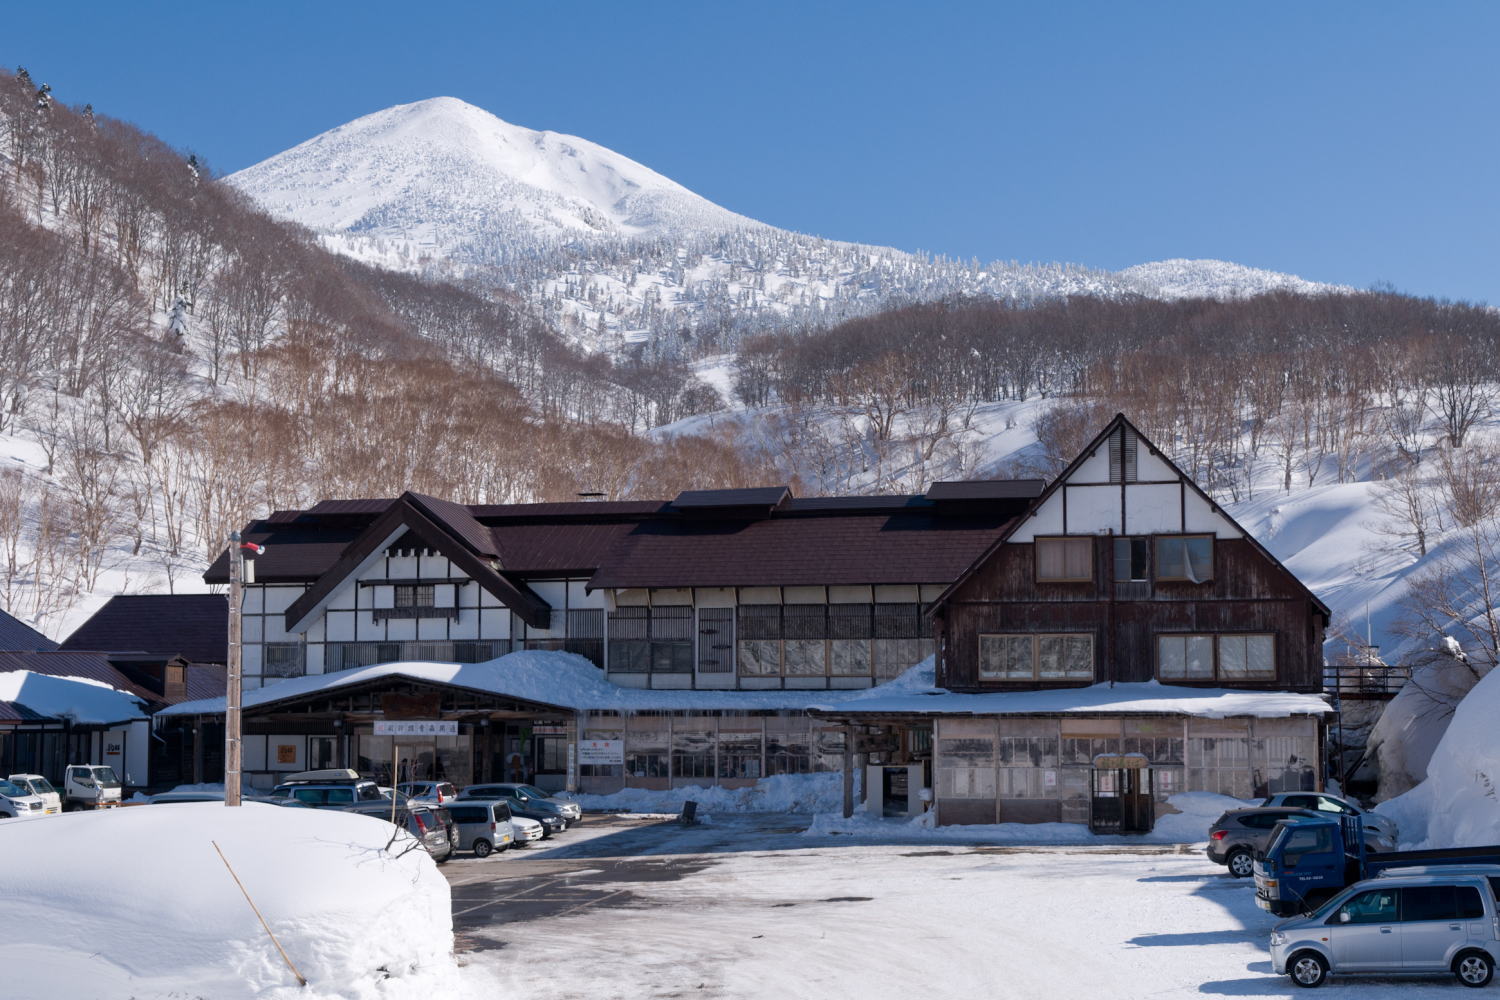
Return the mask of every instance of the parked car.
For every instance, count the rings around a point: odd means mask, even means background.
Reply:
[[[62,798],[56,788],[42,775],[26,773],[10,774],[8,780],[43,799],[45,814],[59,813],[62,809]]]
[[[513,815],[532,819],[542,824],[545,837],[564,831],[568,823],[559,804],[550,801],[544,796],[537,796],[525,790],[528,786],[509,783],[470,785],[460,792],[460,801],[467,799],[503,799],[509,806]]]
[[[488,857],[492,852],[508,850],[515,841],[515,833],[512,827],[509,807],[504,800],[472,800],[457,802],[446,808],[457,826],[458,834],[455,847],[461,850],[471,850],[478,858]]]
[[[557,806],[570,827],[581,821],[582,815],[581,806],[573,800],[560,797],[554,793],[548,792],[534,785],[526,784],[520,784],[515,787],[534,798],[542,799]]]
[[[541,823],[529,818],[512,814],[510,822],[513,830],[515,846],[525,846],[543,840],[547,833]]]
[[[1399,832],[1395,823],[1391,818],[1364,808],[1350,799],[1325,792],[1281,792],[1269,796],[1260,803],[1261,807],[1299,808],[1344,815],[1355,815],[1361,817],[1365,829],[1374,830],[1393,844],[1397,843]]]
[[[7,780],[0,781],[0,817],[9,818],[37,818],[46,814],[46,806],[43,799],[26,788]]]
[[[318,807],[343,807],[366,802],[390,803],[374,782],[360,777],[357,772],[350,769],[322,769],[289,774],[273,789],[272,796],[294,798],[309,806]]]
[[[397,790],[402,792],[411,799],[425,804],[438,805],[446,805],[458,797],[458,791],[451,783],[439,781],[418,781],[401,783],[396,786]]]
[[[1209,860],[1228,867],[1230,876],[1243,879],[1253,874],[1253,866],[1256,855],[1264,851],[1276,829],[1277,820],[1293,816],[1316,817],[1318,813],[1304,809],[1254,807],[1227,811],[1216,820],[1209,831],[1206,854]],[[1364,833],[1367,853],[1393,852],[1398,845],[1381,837],[1376,831],[1367,829]]]
[[[1500,922],[1495,895],[1484,875],[1454,875],[1445,873],[1369,879],[1346,888],[1313,914],[1277,923],[1270,937],[1273,971],[1287,975],[1300,987],[1319,987],[1330,974],[1367,973],[1453,973],[1464,986],[1487,986],[1493,975],[1496,955],[1500,955]]]
[[[122,798],[122,784],[110,765],[69,765],[65,772],[63,800],[64,809],[108,808],[119,806]]]
[[[394,821],[409,832],[424,847],[437,863],[442,863],[450,857],[456,846],[445,823],[434,811],[424,806],[414,804],[407,807],[397,807],[394,811]],[[392,821],[391,800],[382,798],[375,802],[363,802],[342,807],[344,811],[356,813],[387,821]]]

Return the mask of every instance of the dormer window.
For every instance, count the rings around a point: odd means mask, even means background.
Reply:
[[[1114,483],[1129,483],[1137,481],[1137,438],[1122,426],[1109,438],[1109,482]]]

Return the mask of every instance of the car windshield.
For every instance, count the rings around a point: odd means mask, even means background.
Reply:
[[[1265,855],[1270,856],[1280,849],[1291,832],[1291,828],[1284,826],[1280,826],[1276,831],[1266,848]]]
[[[55,793],[57,791],[46,778],[39,777],[30,779],[31,786],[36,793],[43,795]]]
[[[372,784],[358,786],[358,797],[360,801],[382,801],[384,798],[377,785]]]
[[[529,785],[520,785],[518,789],[533,797],[545,799],[551,797],[549,793],[535,786]]]
[[[108,766],[96,766],[91,769],[94,778],[104,787],[120,787],[120,782],[112,767]]]
[[[0,794],[9,797],[21,797],[30,794],[27,790],[18,785],[7,780],[0,780]]]

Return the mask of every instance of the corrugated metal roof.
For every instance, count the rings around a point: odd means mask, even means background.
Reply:
[[[30,626],[4,611],[0,609],[0,650],[47,651],[58,649],[58,644]]]
[[[874,495],[870,496],[853,496],[793,498],[779,507],[776,514],[809,513],[827,511],[850,513],[864,511],[887,511],[911,508],[924,508],[932,506],[920,495]]]
[[[393,498],[357,498],[353,499],[335,499],[320,501],[305,512],[311,515],[374,514],[382,512],[395,502]]]
[[[453,502],[410,492],[402,497],[415,508],[428,516],[477,555],[497,558],[500,554],[488,530],[478,522],[466,507]]]
[[[204,663],[226,663],[228,634],[226,596],[217,594],[191,594],[187,595],[123,595],[114,597],[64,641],[60,648],[67,651],[144,652],[165,658],[178,655],[190,661]]]
[[[48,721],[50,717],[44,716],[17,702],[0,701],[0,722],[13,723]]]
[[[215,697],[224,697],[227,688],[225,668],[217,665],[189,664],[185,671],[185,694],[181,701],[190,701]]]
[[[927,499],[935,501],[1008,499],[1032,499],[1039,495],[1045,486],[1045,479],[1009,479],[1005,480],[977,480],[934,482],[925,495]]]

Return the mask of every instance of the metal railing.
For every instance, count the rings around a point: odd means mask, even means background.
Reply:
[[[1326,692],[1352,698],[1380,698],[1391,697],[1398,693],[1410,678],[1410,668],[1404,665],[1342,665],[1324,666],[1324,688]]]

